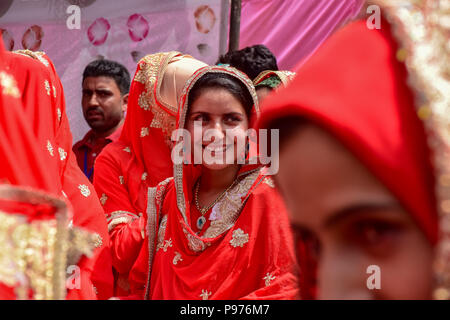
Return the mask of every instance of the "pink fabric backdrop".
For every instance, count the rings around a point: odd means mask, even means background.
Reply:
[[[321,43],[337,29],[358,14],[362,6],[362,0],[281,0],[277,1],[271,0],[242,0],[241,26],[240,37],[240,48],[257,44],[264,44],[276,55],[280,69],[290,70],[310,56]]]

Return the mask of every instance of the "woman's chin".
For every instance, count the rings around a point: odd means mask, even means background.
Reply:
[[[203,162],[202,164],[203,168],[210,170],[214,170],[216,171],[225,169],[230,166],[232,166],[235,164],[219,163],[207,163]]]

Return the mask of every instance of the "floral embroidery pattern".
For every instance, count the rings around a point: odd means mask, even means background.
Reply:
[[[234,231],[233,230],[232,238],[230,241],[231,246],[235,247],[235,248],[239,246],[239,247],[243,247],[243,245],[249,241],[249,235],[245,233],[244,232],[241,228],[238,229]]]
[[[47,149],[51,156],[54,156],[54,150],[49,140],[47,142]]]
[[[178,265],[176,264],[180,261],[184,261],[183,260],[180,253],[179,252],[175,252],[175,255],[173,259],[173,264],[176,265]]]
[[[131,153],[131,149],[128,147],[126,147],[122,150],[129,153]]]
[[[52,86],[53,91],[53,95],[55,99],[57,97],[56,90],[55,86]]]
[[[65,150],[61,148],[58,148],[58,151],[60,156],[60,160],[62,161],[66,159],[67,157],[67,152],[65,152]]]
[[[58,122],[59,121],[61,121],[62,113],[60,108],[57,108],[56,112],[57,111]]]
[[[101,204],[104,206],[108,198],[105,193],[103,193],[99,200],[100,200]]]
[[[157,252],[160,248],[161,249],[165,252],[167,252],[168,248],[173,246],[172,241],[170,238],[169,240],[165,240],[162,245],[161,243],[157,246],[156,250]]]
[[[144,172],[141,177],[141,180],[144,181],[147,179],[148,174],[145,172]]]
[[[200,239],[194,236],[184,227],[183,226],[183,231],[188,241],[188,245],[189,249],[195,252],[201,252],[205,250],[210,243],[208,242],[204,242]],[[182,223],[182,221],[179,222]]]
[[[143,137],[148,136],[149,134],[149,129],[148,127],[145,127],[141,128],[140,136]]]
[[[270,285],[271,281],[273,281],[276,277],[271,275],[271,273],[267,273],[265,277],[262,279],[265,280],[265,285],[266,287]]]
[[[124,177],[123,176],[119,176],[119,180],[120,184],[122,184],[123,186],[124,182]]]
[[[156,251],[164,247],[165,243],[164,236],[165,238],[165,233],[167,222],[167,215],[165,215],[161,220],[160,225],[157,236],[157,242]]]
[[[47,94],[48,95],[50,96],[51,92],[51,90],[50,85],[48,80],[44,80],[46,81],[44,83]]]
[[[148,98],[146,92],[142,92],[139,97],[138,100],[138,104],[143,110],[148,111],[150,110],[150,105],[148,101]]]
[[[98,248],[102,246],[103,244],[103,240],[101,236],[97,233],[95,233],[94,236],[95,237],[94,244],[96,248]]]
[[[79,188],[82,195],[86,197],[90,196],[90,191],[88,186],[83,184],[81,185],[79,185],[78,188]]]
[[[213,293],[206,291],[208,290],[202,290],[202,294],[201,292],[200,297],[204,300],[208,300],[210,295]]]

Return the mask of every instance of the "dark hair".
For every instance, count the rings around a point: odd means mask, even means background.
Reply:
[[[262,45],[254,45],[240,50],[234,51],[230,51],[220,57],[216,64],[227,64],[240,70],[248,75],[251,80],[255,79],[262,71],[269,70],[279,70],[277,65],[277,61],[274,55],[266,46]]]
[[[249,121],[254,103],[252,96],[249,91],[245,84],[238,79],[228,74],[211,72],[206,74],[196,81],[196,82],[189,93],[188,99],[189,109],[192,104],[199,96],[205,89],[217,88],[221,88],[226,90],[232,94],[243,106]]]
[[[269,130],[275,129],[279,129],[279,144],[280,152],[287,141],[289,141],[294,135],[296,133],[303,127],[307,120],[299,116],[283,116],[285,117],[278,118],[269,123],[268,128]]]
[[[90,62],[86,67],[83,73],[83,81],[88,77],[98,77],[103,76],[113,78],[120,91],[122,95],[128,94],[130,87],[130,75],[127,69],[121,64],[117,62],[105,59],[100,59]]]

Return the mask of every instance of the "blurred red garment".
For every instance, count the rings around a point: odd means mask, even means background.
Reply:
[[[98,198],[93,187],[78,167],[75,156],[72,150],[72,137],[67,117],[65,111],[65,103],[62,85],[53,65],[48,57],[42,53],[25,50],[16,53],[4,52],[6,69],[16,78],[22,102],[22,116],[30,125],[37,140],[36,147],[42,154],[47,164],[54,168],[57,176],[55,180],[58,185],[57,194],[67,196],[74,210],[73,225],[84,228],[97,234],[97,248],[93,257],[88,259],[84,257],[80,264],[83,277],[92,280],[93,285],[69,291],[69,299],[92,299],[92,292],[97,291],[98,298],[107,300],[112,294],[112,275],[111,258],[109,248],[109,238],[106,225],[106,221]]]
[[[56,162],[46,158],[32,130],[24,117],[20,91],[16,80],[4,63],[5,59],[1,38],[0,39],[0,216],[0,243],[2,243],[2,258],[0,262],[0,299],[66,299],[66,268],[70,249],[72,253],[71,264],[76,265],[81,255],[89,253],[89,244],[69,243],[69,233],[76,232],[79,240],[86,239],[87,233],[76,231],[72,228],[67,228],[72,216],[71,208],[62,197]],[[90,288],[92,284],[89,278],[82,274],[78,280],[81,288]],[[97,299],[92,290],[85,290],[82,295],[86,299]],[[70,290],[67,297],[79,296]]]

